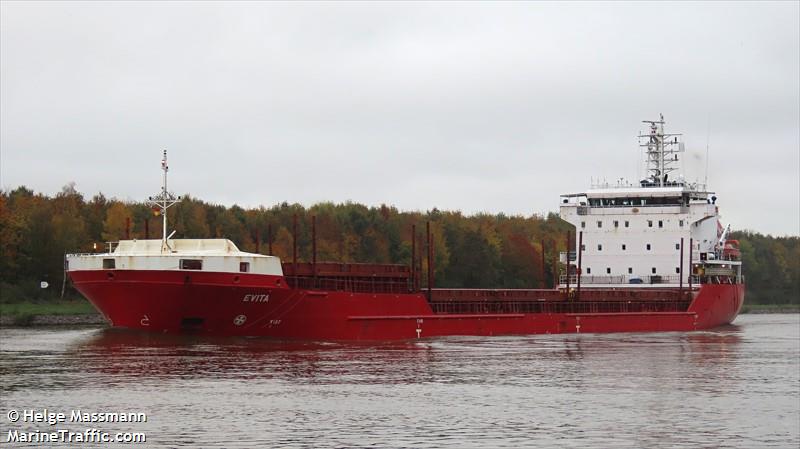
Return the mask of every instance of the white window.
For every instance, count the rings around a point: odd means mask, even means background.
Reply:
[[[606,268],[606,273],[609,274],[611,274],[611,268],[609,267]]]
[[[586,249],[586,248],[585,244],[581,244],[581,251],[585,251]]]
[[[629,221],[625,221],[624,224],[624,225],[627,229],[629,226]]]
[[[652,274],[656,274],[656,267],[652,267],[651,270]]]
[[[592,268],[588,267],[586,269],[587,274],[591,274],[591,269]]]
[[[676,274],[680,274],[680,269],[681,268],[677,267],[675,269]]]
[[[651,245],[649,242],[647,245],[646,243],[646,248],[648,251],[651,250]]]
[[[661,220],[658,221],[658,226],[659,228],[663,228],[663,221]]]
[[[585,228],[586,226],[586,225],[585,221],[582,221],[581,224],[581,228]]]
[[[632,274],[633,272],[632,267],[628,267],[628,274]]]
[[[626,244],[622,244],[621,246],[623,251],[627,250],[626,249]]]
[[[678,243],[675,244],[675,249],[678,250],[680,249],[680,244]]]
[[[684,220],[679,220],[679,226],[682,227],[684,226]]]
[[[653,222],[652,220],[648,220],[648,227],[653,227]]]
[[[618,220],[614,220],[614,222],[613,223],[615,228],[618,228],[619,226],[619,222]]]
[[[602,228],[602,221],[597,221],[597,226],[598,228]]]
[[[598,251],[602,251],[602,244],[598,244],[597,247]]]

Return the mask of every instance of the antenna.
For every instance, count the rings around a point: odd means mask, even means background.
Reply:
[[[707,122],[707,136],[706,155],[705,164],[706,162],[705,170],[704,189],[708,189],[707,185],[708,183],[708,177],[709,157],[710,135],[710,114],[709,112]]]
[[[670,173],[678,169],[678,154],[685,150],[679,139],[682,134],[669,134],[664,132],[664,116],[660,113],[658,121],[646,120],[642,122],[649,125],[649,133],[639,135],[640,147],[645,148],[647,171],[650,177],[642,181],[642,186],[659,187],[675,185],[675,181],[670,182],[668,177]]]
[[[170,237],[176,232],[174,231],[167,236],[167,209],[181,200],[181,197],[176,196],[167,190],[167,175],[168,171],[167,158],[167,151],[163,150],[161,165],[163,173],[163,181],[161,192],[154,196],[148,197],[148,202],[154,210],[162,215],[162,253],[170,248],[167,242]]]

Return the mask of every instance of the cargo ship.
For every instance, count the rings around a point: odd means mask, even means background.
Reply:
[[[567,238],[567,251],[561,253],[560,274],[550,289],[456,289],[435,287],[430,226],[420,239],[413,230],[411,265],[317,262],[315,249],[311,261],[297,262],[295,225],[292,262],[281,261],[277,256],[242,251],[228,239],[175,239],[168,233],[167,210],[181,199],[167,190],[167,151],[162,158],[163,183],[160,193],[148,200],[162,219],[162,239],[122,240],[110,245],[108,252],[67,255],[67,272],[73,284],[113,326],[160,332],[269,337],[279,339],[318,340],[398,340],[460,335],[479,336],[573,333],[693,331],[731,324],[743,305],[745,290],[737,241],[727,239],[729,228],[721,227],[717,198],[704,184],[688,182],[676,174],[684,147],[679,134],[665,134],[663,118],[644,122],[647,130],[639,135],[648,175],[637,183],[595,184],[584,192],[561,195],[560,216],[576,228]],[[425,276],[422,260],[427,259]],[[313,248],[317,239],[312,231]]]

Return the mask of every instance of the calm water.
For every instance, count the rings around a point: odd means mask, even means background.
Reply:
[[[473,338],[465,337],[370,345],[271,342],[263,339],[215,339],[152,335],[92,328],[0,329],[0,446],[6,446],[8,430],[99,429],[105,431],[140,431],[147,434],[147,446],[302,447],[727,447],[798,447],[800,443],[800,315],[743,315],[733,325],[710,332]],[[56,412],[146,412],[147,423],[66,423],[55,425],[8,422],[8,410],[47,409]]]

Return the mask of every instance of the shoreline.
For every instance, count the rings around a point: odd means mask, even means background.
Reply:
[[[107,327],[108,323],[103,316],[98,313],[86,313],[82,314],[42,314],[26,315],[4,314],[0,316],[0,328],[17,327],[30,327],[72,325],[102,325]],[[743,310],[739,315],[748,314],[793,314],[800,313],[800,306],[784,306],[758,305],[759,307],[752,309]]]
[[[15,327],[30,327],[72,325],[100,325],[107,326],[108,324],[104,317],[99,314],[47,314],[25,315],[11,315],[5,314],[0,317],[0,328]]]

